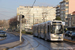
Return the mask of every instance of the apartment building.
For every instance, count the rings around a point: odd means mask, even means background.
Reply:
[[[21,14],[25,16],[24,20],[25,18],[26,22],[27,23],[25,23],[23,28],[33,29],[32,28],[32,26],[35,24],[44,22],[49,20],[53,21],[51,20],[55,19],[56,15],[56,8],[47,6],[48,7],[40,6],[32,6],[34,7],[30,6],[19,6],[17,9],[17,14]]]
[[[60,5],[57,5],[56,10],[56,17],[58,17],[59,16],[60,18]]]
[[[64,1],[60,2],[60,16],[63,22],[64,21],[65,21],[69,12],[69,1],[67,0],[62,0]]]
[[[75,11],[71,14],[69,14],[67,20],[68,20],[67,24],[68,22],[68,27],[75,27]]]
[[[68,20],[67,19],[69,14],[72,14],[73,11],[75,11],[75,5],[74,7],[75,3],[74,4],[75,0],[64,0],[60,2],[60,16],[63,22],[64,20],[66,22],[66,26],[68,26],[67,22],[68,24]]]

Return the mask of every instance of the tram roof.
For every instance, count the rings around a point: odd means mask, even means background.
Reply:
[[[39,25],[37,24],[33,25],[35,26]]]
[[[63,22],[59,20],[54,20],[52,21],[48,21],[41,23],[33,25],[35,26],[46,23],[51,22]]]

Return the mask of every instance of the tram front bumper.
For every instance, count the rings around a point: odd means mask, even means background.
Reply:
[[[51,41],[63,41],[63,39],[51,39]]]

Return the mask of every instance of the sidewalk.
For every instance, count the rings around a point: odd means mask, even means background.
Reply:
[[[0,45],[0,50],[7,50],[11,48],[15,47],[22,44],[24,40],[22,37],[22,42],[18,41],[13,42]],[[8,33],[15,34],[13,35],[19,36],[19,34],[15,35],[17,34],[14,32],[6,32]]]
[[[72,43],[75,43],[75,39],[73,40],[71,40],[71,37],[65,37],[64,35],[64,41]]]
[[[17,41],[14,42],[5,44],[0,45],[0,50],[6,48],[12,48],[21,44],[21,42]]]

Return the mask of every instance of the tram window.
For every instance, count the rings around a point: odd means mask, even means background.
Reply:
[[[46,25],[45,24],[45,35],[47,32],[46,28],[47,29]]]
[[[51,28],[50,31],[52,34],[52,25],[49,27]]]
[[[37,34],[38,32],[38,26],[37,28]]]
[[[38,34],[39,32],[39,26],[38,28]]]
[[[33,28],[33,33],[36,33],[34,32],[35,30],[33,26]]]
[[[33,28],[33,32],[34,34],[34,30]]]
[[[44,34],[45,32],[45,24],[44,26]]]
[[[37,32],[37,26],[36,28],[36,34]]]
[[[39,27],[40,31],[41,34],[41,27]]]
[[[49,29],[50,31],[49,26],[48,24],[48,30],[47,30],[49,34]]]
[[[51,23],[50,25],[50,33],[51,31]]]

